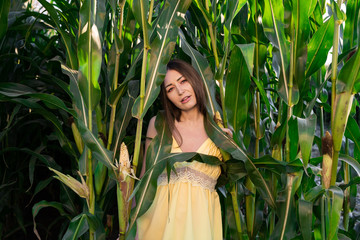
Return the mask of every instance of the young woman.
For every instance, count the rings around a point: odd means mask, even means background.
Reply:
[[[219,197],[215,189],[216,182],[221,172],[221,168],[196,161],[175,163],[176,173],[171,173],[169,183],[166,171],[159,176],[156,195],[151,207],[137,220],[137,232],[139,240],[218,240],[222,239],[222,230],[221,211]],[[186,152],[195,152],[215,156],[222,160],[221,152],[208,136],[205,130],[204,123],[207,117],[206,108],[206,98],[204,85],[197,71],[189,64],[180,60],[173,60],[167,64],[167,72],[161,88],[161,96],[165,112],[165,119],[172,134],[173,139],[171,153]],[[147,139],[151,139],[155,137],[157,133],[155,127],[155,116],[150,121],[147,133]],[[145,148],[149,146],[150,140],[147,140]]]

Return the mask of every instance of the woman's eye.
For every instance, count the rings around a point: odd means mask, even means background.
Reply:
[[[186,81],[188,80],[184,79],[180,82],[183,83],[188,82]]]
[[[173,86],[171,89],[170,87],[167,91],[168,93],[172,91],[173,90]]]

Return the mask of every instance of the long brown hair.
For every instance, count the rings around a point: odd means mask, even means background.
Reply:
[[[174,70],[178,72],[189,82],[193,89],[196,97],[197,105],[199,112],[203,114],[206,119],[206,96],[205,91],[204,84],[198,72],[188,63],[182,60],[175,59],[170,61],[167,65],[167,70]],[[180,121],[181,110],[174,105],[167,97],[164,82],[161,85],[161,90],[160,95],[161,99],[164,109],[165,115],[165,119],[168,125],[171,132],[179,143],[182,144],[182,138],[179,132],[175,126],[175,120]]]

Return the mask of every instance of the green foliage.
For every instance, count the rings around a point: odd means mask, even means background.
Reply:
[[[357,188],[360,172],[360,156],[359,69],[360,63],[358,19],[359,0],[346,0],[346,15],[333,0],[328,7],[325,0],[202,1],[185,1],[93,0],[89,1],[69,0],[39,1],[42,9],[34,11],[30,2],[27,8],[19,11],[10,0],[0,4],[0,74],[4,76],[0,82],[0,172],[2,178],[0,189],[0,238],[11,239],[40,238],[59,239],[116,239],[120,231],[120,239],[133,238],[136,230],[136,219],[150,207],[156,191],[157,177],[165,170],[169,175],[174,163],[180,161],[197,161],[220,165],[223,170],[217,185],[223,211],[223,239],[356,239],[360,236],[356,229],[359,221],[352,202],[358,200]],[[206,87],[208,118],[205,125],[207,133],[224,154],[226,162],[196,153],[169,154],[172,140],[161,113],[157,115],[156,126],[158,134],[152,142],[145,158],[147,169],[140,181],[134,180],[133,175],[139,176],[138,159],[143,159],[141,145],[149,118],[160,110],[158,99],[161,84],[166,73],[166,63],[174,57],[189,61],[199,73]],[[85,200],[55,178],[50,168],[76,185],[84,177],[83,188],[89,190],[89,197]],[[320,183],[325,180],[322,170],[327,147],[332,164],[332,185],[327,189]],[[212,120],[217,112],[222,114],[223,124],[235,132],[232,139]],[[124,152],[119,149],[122,142],[126,144],[134,162],[124,161]],[[332,138],[330,146],[321,141],[325,130],[331,130]],[[335,46],[331,53],[340,54],[330,65],[326,62],[330,49]],[[129,193],[136,199],[136,207],[131,210],[131,201],[121,198]],[[338,35],[333,33],[342,22],[340,37],[344,44],[338,48]],[[338,172],[337,157],[345,165]],[[345,139],[350,143],[350,148],[344,149]],[[343,207],[348,198],[352,205]],[[342,219],[349,219],[348,224],[342,223]],[[332,82],[327,80],[332,73]]]

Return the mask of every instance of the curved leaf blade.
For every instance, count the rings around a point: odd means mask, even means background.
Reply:
[[[274,56],[279,62],[274,61],[273,64],[278,64],[281,70],[280,76],[278,76],[281,82],[279,92],[280,95],[284,100],[287,105],[288,101],[288,95],[289,97],[288,88],[288,76],[287,72],[289,65],[289,56],[288,54],[290,49],[285,37],[284,24],[284,13],[283,2],[279,0],[266,0],[264,8],[263,20],[264,32],[267,37],[271,42],[279,51],[274,51]]]
[[[334,30],[334,21],[333,16],[323,24],[316,32],[311,39],[308,45],[308,53],[307,60],[306,64],[305,77],[309,77],[315,72],[322,66],[323,66],[326,61],[328,52],[332,46]]]
[[[205,87],[206,95],[208,98],[207,102],[207,106],[208,112],[212,114],[212,116],[215,116],[215,112],[217,111],[221,112],[219,107],[216,101],[215,92],[215,84],[214,77],[208,62],[207,61],[205,57],[201,55],[198,51],[191,47],[189,43],[187,42],[183,33],[180,29],[179,31],[179,35],[181,40],[181,45],[183,50],[192,60],[192,64],[195,69],[196,69],[204,83]]]
[[[160,86],[164,79],[166,72],[166,64],[170,59],[175,46],[175,42],[178,35],[178,29],[184,20],[185,13],[191,2],[190,0],[167,0],[164,5],[164,8],[159,17],[159,21],[156,25],[157,28],[152,35],[156,34],[154,41],[150,44],[151,52],[149,70],[146,83],[146,91],[144,99],[144,107],[140,117],[139,111],[140,95],[136,100],[132,109],[133,115],[138,118],[143,118],[148,110],[159,94],[160,90]]]
[[[78,74],[79,84],[80,90],[84,99],[86,105],[89,110],[94,110],[96,106],[100,100],[101,93],[100,88],[98,81],[100,74],[102,59],[102,53],[100,35],[98,29],[96,25],[96,15],[97,13],[93,11],[93,7],[96,2],[95,0],[90,0],[88,1],[84,1],[80,9],[80,20],[81,24],[80,28],[81,30],[78,42],[79,76]]]
[[[316,123],[317,118],[315,114],[314,114],[305,119],[301,118],[297,118],[298,128],[299,137],[299,141],[304,167],[306,168],[310,158],[311,154],[313,141],[315,133]]]
[[[49,14],[51,18],[54,22],[56,26],[56,29],[59,33],[62,39],[66,49],[66,55],[68,58],[70,67],[73,69],[77,69],[78,67],[78,60],[76,56],[76,51],[74,48],[74,44],[72,43],[72,39],[70,35],[63,29],[62,30],[62,25],[60,21],[60,17],[61,13],[58,14],[57,10],[54,7],[54,6],[45,0],[39,0],[39,1],[44,7]]]
[[[250,178],[265,201],[274,209],[277,209],[275,199],[270,188],[268,184],[262,175],[253,162],[241,148],[228,136],[210,119],[205,122],[205,128],[208,135],[215,144],[222,149],[231,154],[233,158],[245,162],[245,167]]]
[[[248,97],[249,99],[248,92],[251,82],[251,77],[253,65],[254,51],[255,43],[250,44],[236,45],[233,50],[230,59],[225,89],[226,93],[225,98],[225,105],[228,118],[228,122],[235,132],[238,132],[242,127],[247,118],[248,114]]]

